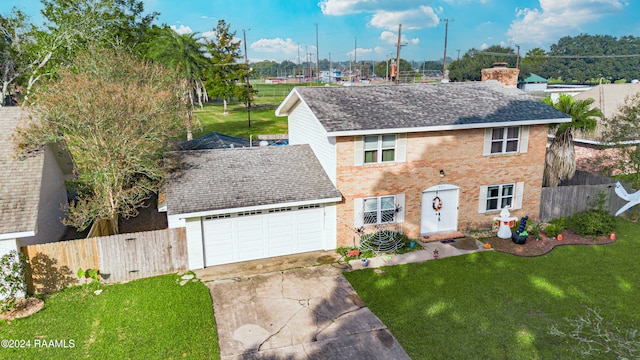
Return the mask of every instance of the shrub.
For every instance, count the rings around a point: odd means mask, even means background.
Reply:
[[[571,229],[581,236],[588,235],[605,235],[614,231],[615,225],[615,217],[607,212],[602,210],[589,210],[581,212],[575,214],[568,219],[568,224]]]
[[[16,298],[17,296],[26,292],[26,280],[25,276],[27,259],[24,254],[16,250],[12,250],[0,258],[0,298],[4,299],[0,301],[0,311],[3,312],[16,306]]]
[[[565,229],[568,228],[568,218],[566,217],[561,217],[553,219],[549,223],[558,227],[560,232]]]
[[[560,226],[553,224],[551,224],[545,227],[545,232],[548,237],[555,237],[559,235],[562,231],[563,230]]]

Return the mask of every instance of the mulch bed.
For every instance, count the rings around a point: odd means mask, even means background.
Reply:
[[[554,248],[558,246],[573,245],[605,245],[615,242],[609,236],[589,237],[583,237],[569,230],[562,231],[562,242],[554,238],[546,237],[544,233],[541,234],[541,240],[536,240],[533,236],[529,236],[524,244],[516,244],[510,239],[502,239],[494,236],[489,238],[481,239],[485,243],[489,243],[494,250],[519,256],[531,257],[544,255],[549,252]]]
[[[44,306],[43,300],[33,297],[23,298],[17,301],[17,306],[13,309],[5,313],[0,313],[0,319],[2,319],[10,321],[17,318],[21,318],[29,316],[41,310]]]

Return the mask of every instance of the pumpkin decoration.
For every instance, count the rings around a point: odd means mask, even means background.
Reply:
[[[610,236],[610,240],[614,241],[615,239],[616,241],[616,235],[615,233],[611,233]]]
[[[562,234],[558,234],[557,236],[557,240],[560,241],[562,241],[563,237],[562,238]]]
[[[489,249],[491,248],[491,244],[487,243],[485,243],[484,246],[485,249]]]

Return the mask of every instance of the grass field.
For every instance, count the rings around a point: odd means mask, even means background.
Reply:
[[[555,324],[565,331],[571,330],[566,320],[588,315],[590,309],[598,311],[608,324],[602,324],[606,329],[605,335],[625,335],[625,331],[640,330],[640,310],[637,305],[640,294],[640,272],[637,265],[640,259],[640,224],[618,220],[618,241],[608,246],[566,246],[555,249],[547,255],[534,258],[524,258],[497,252],[484,252],[420,263],[390,267],[385,274],[377,274],[369,269],[344,274],[366,304],[388,327],[412,359],[577,359],[586,357],[576,351],[577,341],[549,334],[551,326]],[[593,358],[617,358],[613,353],[601,354]],[[635,350],[639,351],[640,337],[636,336]],[[613,344],[612,337],[608,337],[609,346]],[[582,334],[589,336],[588,328]]]
[[[102,286],[103,291],[99,296],[93,293],[100,285],[78,286],[54,293],[46,300],[44,309],[29,317],[8,322],[0,321],[0,339],[29,340],[31,346],[19,349],[0,348],[0,358],[5,359],[182,359],[219,359],[216,328],[212,311],[212,302],[207,287],[199,282],[191,282],[179,287],[176,274],[138,280],[124,284]],[[73,339],[74,346],[70,348],[35,348],[35,341],[66,340],[67,347]]]
[[[228,115],[223,115],[223,102],[207,103],[203,109],[196,109],[195,114],[196,118],[200,123],[202,130],[195,131],[193,135],[197,137],[212,132],[217,132],[232,136],[236,136],[248,139],[251,135],[256,140],[258,135],[277,134],[287,134],[287,117],[275,117],[275,110],[295,86],[307,86],[306,82],[301,84],[253,84],[253,88],[258,91],[252,103],[250,114],[251,127],[249,127],[249,114],[245,105],[236,102],[228,104]]]

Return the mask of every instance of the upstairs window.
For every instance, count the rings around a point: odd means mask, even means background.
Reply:
[[[491,145],[491,154],[512,153],[518,152],[518,146],[520,135],[520,127],[506,127],[504,128],[492,128]]]
[[[380,135],[364,136],[364,163],[374,163],[391,162],[395,161],[396,143],[396,134],[391,134],[389,135]]]

